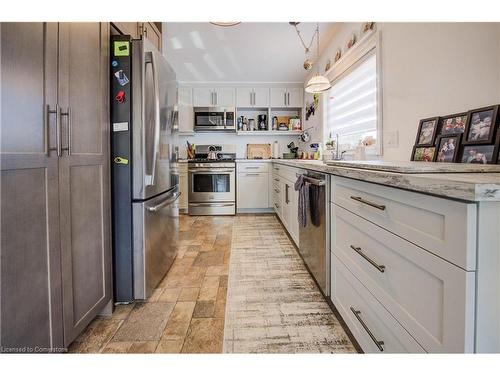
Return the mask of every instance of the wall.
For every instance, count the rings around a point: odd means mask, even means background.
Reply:
[[[298,135],[284,136],[239,136],[235,134],[221,133],[197,133],[192,136],[187,136],[179,135],[179,142],[180,158],[187,158],[186,149],[186,141],[196,144],[210,144],[235,145],[236,147],[237,158],[246,158],[246,145],[249,143],[255,144],[274,143],[274,141],[278,141],[280,145],[280,155],[287,150],[286,145],[293,140],[297,146],[298,142]]]
[[[500,25],[496,23],[378,23],[377,28],[381,33],[381,54],[383,103],[383,130],[386,140],[391,133],[398,132],[399,144],[395,147],[389,147],[384,143],[383,160],[409,160],[416,133],[419,120],[431,116],[451,114],[500,102]],[[327,58],[333,58],[338,47],[344,47],[349,36],[354,32],[359,35],[361,23],[345,23],[338,29],[329,46],[321,56],[320,67],[323,72]]]

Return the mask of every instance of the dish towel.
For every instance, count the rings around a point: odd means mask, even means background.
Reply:
[[[311,185],[309,188],[309,202],[311,221],[314,226],[319,227],[321,224],[321,216],[322,208],[324,209],[325,202],[324,201],[324,194],[323,192],[324,186]]]
[[[299,176],[296,181],[294,185],[294,189],[299,192],[298,197],[298,219],[300,227],[305,227],[307,223],[307,213],[309,209],[309,188],[310,184],[304,180],[303,176]]]

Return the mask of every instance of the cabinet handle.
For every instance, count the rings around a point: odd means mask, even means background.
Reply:
[[[249,176],[260,176],[260,174],[258,173],[247,173],[244,175]]]
[[[278,182],[281,180],[277,178],[273,179]]]
[[[280,192],[279,189],[274,189],[275,192],[278,193]]]
[[[285,200],[286,204],[290,203],[288,196],[289,196],[288,189],[289,189],[289,185],[287,184],[285,184]]]
[[[279,205],[276,203],[274,204],[276,208],[279,208]]]
[[[356,196],[350,196],[350,198],[361,203],[365,204],[383,211],[384,210],[386,209],[386,206],[377,204],[364,199],[362,197]]]
[[[274,169],[279,171],[280,169],[281,168],[275,167],[274,168]]]
[[[363,253],[361,248],[353,245],[350,245],[351,248],[355,251],[362,257],[377,269],[379,272],[384,273],[386,268],[384,265],[380,265]]]
[[[287,105],[290,106],[290,94],[288,91],[287,96]]]
[[[373,341],[381,352],[385,351],[384,350],[383,345],[384,345],[384,341],[380,340],[377,339],[373,334],[366,324],[362,319],[360,316],[361,312],[360,310],[356,310],[352,305],[350,309],[356,318],[363,327]]]
[[[49,128],[50,118],[50,114],[56,114],[56,141],[57,143],[58,131],[58,124],[57,126],[58,118],[58,106],[56,103],[56,108],[55,110],[51,110],[49,105],[44,106],[44,132],[45,136],[44,147],[45,153],[48,157],[49,155],[49,151],[51,150],[55,150],[58,148],[50,148],[50,140],[49,142],[50,134]]]
[[[286,106],[286,91],[284,94],[284,106]]]
[[[66,150],[68,156],[71,156],[71,149],[72,129],[72,120],[71,109],[69,106],[67,112],[61,112],[60,115],[63,116],[67,116],[68,120],[68,139],[67,137],[68,144],[66,148],[62,148],[62,150]]]
[[[56,144],[57,156],[60,157],[62,153],[61,138],[61,112],[60,108],[58,104],[56,104]]]
[[[246,166],[245,169],[259,169],[259,167],[252,167]]]
[[[214,96],[215,100],[214,105],[217,106],[218,102],[218,93],[216,92],[214,92]]]

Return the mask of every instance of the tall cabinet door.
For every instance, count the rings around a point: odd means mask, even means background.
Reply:
[[[57,23],[0,23],[1,49],[0,75],[1,99],[1,152],[0,156],[1,172],[1,219],[0,272],[1,276],[0,293],[0,347],[9,348],[42,348],[61,347],[63,342],[59,241],[58,180],[58,156],[50,148],[55,147],[55,114],[45,112],[48,105],[53,111],[57,102],[56,94],[57,70]]]
[[[63,285],[64,341],[67,346],[106,305],[112,298],[110,230],[110,190],[109,139],[108,63],[109,25],[97,23],[61,23],[60,27],[59,72],[59,102],[61,107],[62,141],[63,154],[60,159],[59,174],[62,275]]]

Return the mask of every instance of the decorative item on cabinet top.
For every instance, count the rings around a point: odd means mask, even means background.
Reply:
[[[271,144],[247,144],[247,159],[270,159],[272,156],[271,148]]]

